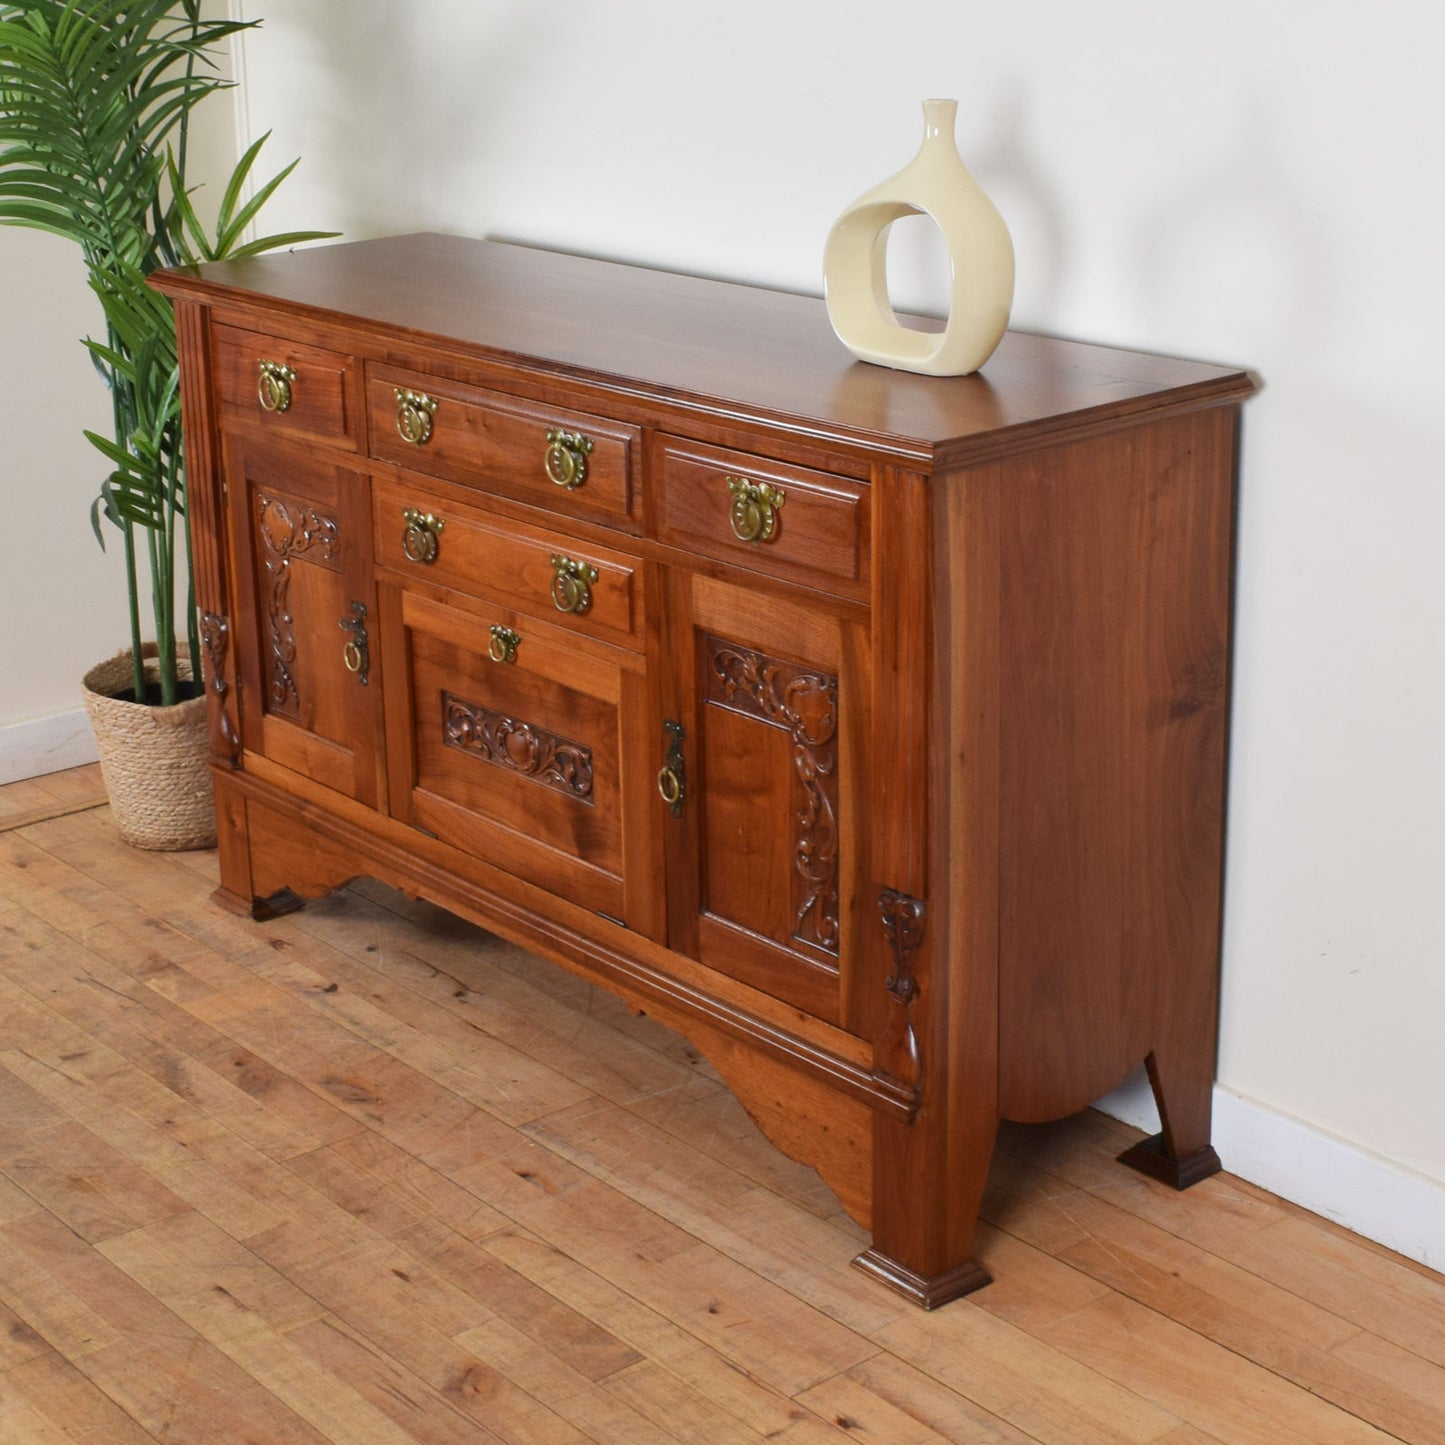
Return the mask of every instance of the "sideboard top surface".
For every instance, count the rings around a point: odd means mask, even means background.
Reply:
[[[300,316],[341,318],[492,358],[538,360],[601,384],[660,395],[727,415],[742,415],[923,455],[1005,438],[1026,444],[1030,434],[1183,408],[1235,403],[1255,389],[1250,375],[1240,370],[1010,331],[979,374],[958,378],[929,377],[856,362],[832,333],[822,299],[514,245],[438,234],[419,234],[320,247],[159,273],[155,283],[169,295],[216,301],[240,292]]]

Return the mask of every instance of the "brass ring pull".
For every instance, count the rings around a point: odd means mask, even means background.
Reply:
[[[433,419],[438,407],[438,401],[427,394],[400,388],[393,388],[397,406],[396,424],[397,430],[402,439],[412,445],[422,446],[431,438],[433,427]]]
[[[663,723],[665,755],[664,764],[657,776],[657,785],[660,796],[674,817],[681,817],[686,789],[686,773],[682,745],[684,729],[681,723],[666,718]]]
[[[553,554],[550,559],[554,574],[551,590],[552,601],[559,611],[576,615],[584,614],[589,610],[592,598],[591,588],[599,580],[598,568],[586,563],[574,560],[564,555]]]
[[[580,487],[586,479],[588,458],[594,450],[594,442],[582,433],[572,433],[559,429],[549,429],[546,434],[548,445],[544,457],[544,469],[548,477],[556,484],[570,490]]]
[[[683,782],[672,769],[665,767],[659,771],[657,782],[659,792],[664,802],[674,810],[680,805],[683,794]]]
[[[296,372],[285,364],[263,359],[259,361],[258,402],[262,409],[268,412],[284,412],[289,409],[293,398],[292,385],[296,379]]]
[[[340,618],[339,627],[350,635],[343,649],[343,663],[348,671],[358,676],[361,685],[369,686],[369,639],[366,624],[367,610],[364,604],[354,601],[350,605],[350,615]]]
[[[517,651],[522,640],[519,634],[512,629],[499,625],[492,625],[490,629],[491,638],[488,648],[488,655],[495,663],[515,663]]]
[[[784,504],[787,495],[782,488],[767,483],[757,482],[738,476],[729,476],[725,480],[733,499],[730,507],[729,518],[733,533],[741,541],[751,543],[765,543],[773,537],[777,522],[777,512]]]
[[[402,541],[403,552],[409,560],[420,565],[431,565],[437,560],[439,549],[439,536],[445,525],[444,521],[430,513],[423,513],[413,507],[403,510],[403,518],[406,524]]]

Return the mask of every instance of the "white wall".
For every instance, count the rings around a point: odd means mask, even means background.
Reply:
[[[103,313],[87,284],[79,249],[59,237],[0,225],[0,277],[5,278],[0,354],[0,783],[94,759],[96,751],[81,709],[80,679],[92,666],[131,645],[120,532],[105,523],[106,550],[103,554],[91,527],[89,508],[109,467],[82,434],[87,428],[107,435],[112,423],[109,396],[82,343],[83,336],[103,333]],[[219,95],[195,113],[190,168],[203,215],[209,215],[236,155],[234,98]]]
[[[70,711],[80,706],[79,682],[86,669],[129,644],[120,551],[103,558],[91,530],[88,509],[107,467],[82,434],[83,427],[104,431],[110,420],[109,398],[78,339],[99,325],[99,307],[86,285],[79,250],[52,236],[0,226],[0,272],[5,278],[3,342],[0,346],[0,618],[0,727]]]
[[[817,292],[822,239],[838,210],[913,154],[923,96],[957,96],[959,146],[1012,227],[1018,258],[1016,325],[1255,367],[1266,388],[1248,407],[1243,460],[1221,1083],[1268,1117],[1396,1162],[1424,1185],[1445,1183],[1441,1022],[1445,1017],[1445,690],[1442,639],[1445,420],[1437,352],[1445,321],[1439,262],[1445,11],[1431,0],[1372,6],[1221,0],[1206,11],[1149,3],[974,5],[932,0],[891,7],[841,0],[695,6],[664,0],[537,4],[529,0],[235,0],[266,27],[246,41],[248,126],[273,129],[272,167],[300,153],[304,163],[269,211],[268,226],[334,227],[353,237],[426,228],[496,236]],[[1329,1208],[1324,1166],[1294,1196]],[[1428,1256],[1427,1246],[1384,1228],[1388,1241]],[[905,301],[929,294],[923,279],[901,287]]]

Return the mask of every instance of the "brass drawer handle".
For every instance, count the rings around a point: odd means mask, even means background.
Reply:
[[[663,723],[665,743],[664,765],[657,775],[657,789],[672,816],[678,817],[682,814],[686,788],[685,762],[682,750],[684,728],[680,722],[665,719]]]
[[[492,625],[490,629],[491,639],[488,648],[488,655],[495,663],[515,663],[517,651],[522,639],[516,631],[501,625]]]
[[[351,635],[343,648],[343,662],[347,670],[357,675],[362,686],[369,686],[369,639],[366,624],[367,610],[364,604],[353,601],[350,605],[351,615],[340,619],[339,627]]]
[[[404,554],[410,561],[422,565],[432,565],[437,559],[439,548],[439,536],[445,525],[444,521],[430,513],[423,513],[413,507],[403,510],[403,518],[406,524],[403,535],[402,545]]]
[[[597,583],[599,576],[598,568],[562,555],[553,554],[550,561],[554,574],[551,590],[552,601],[559,611],[576,615],[584,614],[589,610],[592,598],[591,587]]]
[[[784,489],[767,483],[755,482],[740,476],[729,476],[724,479],[733,499],[730,507],[729,518],[734,535],[742,542],[763,543],[772,539],[776,528],[777,512],[785,503],[786,495]]]
[[[549,429],[546,434],[547,448],[544,458],[544,468],[548,477],[556,484],[570,490],[580,487],[586,479],[587,459],[594,450],[594,442],[584,434],[572,433],[559,429]]]
[[[397,430],[402,439],[412,445],[422,446],[431,438],[433,427],[433,418],[439,405],[436,399],[427,394],[395,387],[394,392],[397,406],[396,423]]]
[[[292,385],[296,379],[296,372],[287,365],[262,358],[259,362],[258,399],[261,408],[268,412],[284,412],[289,409],[293,399]]]

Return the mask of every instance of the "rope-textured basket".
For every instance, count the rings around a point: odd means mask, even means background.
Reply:
[[[205,695],[168,707],[154,707],[116,697],[133,686],[131,651],[126,651],[88,671],[83,681],[86,708],[98,746],[100,764],[113,815],[122,838],[131,845],[148,850],[173,851],[208,848],[216,843],[216,825],[209,765],[207,709]],[[143,650],[147,679],[158,681],[155,644],[146,644]],[[177,670],[183,680],[191,680],[192,668],[187,649],[181,647]]]

